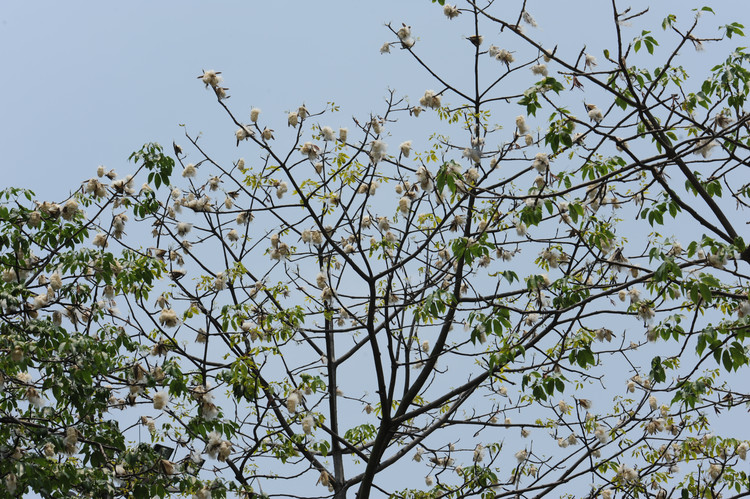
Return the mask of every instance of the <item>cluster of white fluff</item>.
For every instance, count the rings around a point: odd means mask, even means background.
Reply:
[[[411,27],[404,24],[400,27],[396,34],[401,42],[403,48],[410,48],[414,46],[415,42],[414,38],[412,38]]]
[[[419,102],[421,106],[428,107],[428,108],[437,109],[441,107],[441,95],[437,94],[432,90],[426,90],[423,96],[421,97]]]

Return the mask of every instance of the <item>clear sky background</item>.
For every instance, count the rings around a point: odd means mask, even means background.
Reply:
[[[444,72],[461,80],[460,67],[453,73],[446,61],[470,48],[442,14],[441,9],[427,0],[330,1],[314,2],[299,0],[268,2],[131,1],[127,2],[4,2],[0,12],[0,56],[6,71],[0,95],[0,148],[2,159],[0,186],[30,186],[42,198],[63,199],[102,164],[127,174],[126,157],[145,142],[156,141],[168,146],[173,139],[184,144],[182,124],[192,133],[202,132],[214,151],[235,151],[232,125],[196,77],[204,69],[222,70],[232,98],[228,102],[234,110],[247,113],[252,105],[262,108],[265,118],[277,120],[276,129],[286,129],[285,112],[304,102],[311,108],[321,108],[329,100],[341,105],[341,122],[354,115],[361,117],[380,109],[389,86],[415,100],[434,83],[402,53],[379,55],[378,47],[394,38],[383,24],[406,22],[412,26],[426,61],[442,64]],[[540,24],[532,33],[575,54],[588,42],[588,50],[601,58],[601,47],[612,47],[611,2],[531,0],[527,7]],[[717,19],[706,19],[704,34],[712,37],[718,20],[750,20],[750,3],[740,0],[657,2],[647,16],[658,37],[665,12],[677,12],[682,22],[690,19],[689,9],[707,3],[717,9]],[[695,59],[711,60],[711,46]],[[636,11],[651,2],[633,2]]]

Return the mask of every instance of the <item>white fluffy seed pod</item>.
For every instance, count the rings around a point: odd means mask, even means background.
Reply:
[[[168,392],[164,391],[159,391],[154,394],[153,399],[153,405],[154,409],[161,410],[165,408],[168,401],[169,395],[168,397]]]

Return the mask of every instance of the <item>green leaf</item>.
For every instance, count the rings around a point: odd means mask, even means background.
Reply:
[[[555,382],[555,384],[557,391],[562,392],[564,392],[565,386],[564,382],[559,378],[557,378]]]
[[[700,283],[698,286],[701,296],[703,299],[707,304],[711,302],[712,298],[712,294],[710,289],[709,286],[704,283]]]

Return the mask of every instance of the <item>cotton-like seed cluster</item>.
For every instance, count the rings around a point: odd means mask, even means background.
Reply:
[[[537,153],[533,161],[532,165],[539,173],[544,174],[548,169],[550,164],[548,155],[540,152],[541,153]]]
[[[461,14],[460,13],[459,9],[455,6],[446,3],[443,8],[443,12],[446,17],[450,20],[455,18],[459,16]]]
[[[510,63],[514,62],[514,57],[511,52],[505,49],[492,45],[491,45],[489,49],[489,56],[503,63],[509,67]]]
[[[154,394],[153,399],[153,407],[157,410],[161,410],[165,408],[169,398],[168,392],[164,391],[159,391]]]
[[[465,38],[476,47],[478,47],[482,45],[484,38],[482,35],[472,35]]]
[[[33,210],[35,211],[30,212],[28,216],[27,223],[30,227],[34,228],[38,228],[41,224],[41,212],[37,210]],[[106,194],[106,189],[104,189],[104,193],[102,196]],[[87,187],[86,192],[89,192]],[[94,180],[96,179],[91,179]]]
[[[343,128],[339,128],[339,135],[338,140],[344,143],[347,141],[348,135],[348,128],[342,127]]]
[[[717,480],[721,475],[723,468],[721,464],[717,464],[715,463],[710,465],[707,473],[712,480]]]
[[[223,182],[219,176],[214,176],[210,178],[208,182],[208,186],[210,191],[217,191],[219,188],[222,182]]]
[[[449,230],[453,232],[457,232],[461,228],[465,227],[466,219],[465,215],[458,214],[454,216],[454,217],[449,225]]]
[[[420,166],[416,172],[416,177],[420,187],[425,191],[428,192],[432,191],[434,186],[431,176],[428,170],[424,166]]]
[[[322,301],[327,304],[330,304],[335,294],[335,291],[329,286],[327,286],[323,288],[323,289],[320,296]]]
[[[197,199],[194,194],[191,193],[185,198],[175,201],[175,207],[184,206],[196,212],[212,212],[214,209],[211,198],[205,195]]]
[[[743,442],[737,447],[736,452],[737,454],[741,459],[746,460],[747,456],[748,450],[750,450],[750,444],[747,442]]]
[[[539,319],[539,315],[536,313],[530,313],[525,316],[524,321],[524,325],[528,326],[532,326],[536,323],[537,323]]]
[[[667,253],[670,256],[677,257],[675,256],[680,256],[683,252],[683,248],[680,242],[675,241],[670,249]]]
[[[64,220],[72,220],[74,216],[78,213],[79,209],[78,204],[75,199],[69,199],[63,206],[61,210],[61,215]]]
[[[196,340],[195,338],[196,343],[202,344],[206,343],[208,339],[208,335],[205,329],[201,328],[197,331]]]
[[[480,443],[476,445],[476,446],[473,453],[473,462],[475,463],[481,463],[484,457],[484,449],[483,445]]]
[[[243,125],[235,132],[235,136],[237,141],[237,145],[239,145],[239,142],[243,141],[255,135],[255,133],[248,125]]]
[[[38,295],[34,296],[33,310],[38,310],[44,308],[48,303],[48,298],[46,294],[42,295]]]
[[[261,133],[263,140],[267,141],[275,139],[273,134],[274,130],[267,127],[264,127],[263,131]]]
[[[399,199],[399,209],[401,213],[405,215],[409,213],[410,208],[411,204],[411,198],[405,196]]]
[[[737,314],[739,318],[743,318],[749,315],[750,315],[750,301],[746,300],[738,304],[737,309]]]
[[[603,444],[607,442],[609,438],[609,434],[605,428],[599,425],[597,425],[594,433],[599,442]]]
[[[605,328],[600,328],[595,331],[596,338],[600,341],[604,341],[611,342],[614,336],[614,334],[612,330]]]
[[[194,164],[187,164],[183,170],[182,175],[185,178],[192,178],[196,176],[197,172],[197,170]]]
[[[592,122],[599,123],[603,120],[603,114],[601,110],[595,105],[587,105],[587,112],[588,116]]]
[[[296,389],[287,396],[286,405],[288,411],[293,414],[297,411],[297,407],[299,403],[303,401],[302,395]]]
[[[298,125],[299,121],[299,116],[297,112],[289,112],[288,115],[288,126],[292,127],[296,127]]]
[[[475,167],[470,167],[466,172],[464,176],[465,180],[471,185],[475,185],[478,181],[480,176],[480,174],[477,168]]]
[[[276,190],[276,195],[278,199],[281,199],[288,190],[288,185],[286,181],[282,181],[277,185]]]
[[[313,419],[312,415],[308,415],[302,419],[301,423],[302,425],[303,431],[306,435],[310,435],[315,426],[314,417]]]
[[[44,400],[37,390],[33,387],[29,387],[26,389],[25,396],[26,400],[33,406],[37,408],[40,408],[44,406]]]
[[[551,268],[556,269],[560,264],[560,254],[556,250],[547,248],[540,253],[539,252],[539,257],[547,263]]]
[[[177,233],[179,237],[184,237],[190,232],[192,228],[192,224],[185,222],[179,222],[176,226]]]
[[[269,253],[272,260],[280,260],[285,258],[289,256],[291,252],[290,248],[287,243],[281,241],[278,233],[272,235],[270,239],[271,244],[271,248]]]
[[[411,27],[406,25],[402,23],[402,27],[396,32],[397,36],[401,42],[403,48],[411,48],[415,44],[415,40],[411,35]]]
[[[520,116],[517,116],[515,121],[519,134],[523,135],[527,134],[529,130],[525,120],[525,117],[522,115],[518,115]]]
[[[213,395],[211,391],[209,391],[210,386],[198,385],[191,389],[191,395],[198,403],[201,410],[202,417],[207,420],[213,420],[218,416],[219,412],[218,408],[213,402]]]
[[[321,128],[321,133],[324,141],[334,141],[335,139],[335,133],[333,129],[329,126],[325,126]]]
[[[622,464],[618,467],[617,474],[622,480],[626,482],[631,483],[637,482],[639,478],[639,474],[635,469],[628,466],[624,464]]]
[[[377,135],[381,134],[383,130],[382,129],[383,124],[382,120],[377,118],[378,117],[374,117],[371,121],[371,125],[373,133]]]
[[[412,149],[412,142],[413,141],[409,140],[400,144],[400,148],[401,154],[405,157],[409,157],[411,149]]]
[[[326,274],[322,271],[317,274],[316,279],[316,284],[318,288],[322,289],[326,287],[327,285],[328,280]]]
[[[524,10],[522,13],[522,20],[526,23],[535,28],[537,27],[537,24],[535,20],[528,11]]]
[[[473,163],[478,164],[481,160],[481,150],[475,147],[470,148],[465,148],[462,153],[462,156],[468,159]]]
[[[39,211],[51,218],[56,219],[60,217],[62,209],[59,204],[49,202],[45,200],[42,204],[37,203]]]
[[[223,272],[219,272],[216,276],[212,285],[213,289],[217,291],[223,290],[227,287],[228,277]]]
[[[713,253],[707,254],[707,260],[708,264],[715,268],[722,269],[727,263],[727,259],[726,255],[717,254]]]
[[[198,77],[205,84],[206,88],[210,87],[217,88],[220,84],[222,80],[221,73],[214,70],[208,70],[204,71],[202,75]]]
[[[303,243],[310,244],[319,245],[323,244],[324,238],[322,232],[317,230],[306,229],[301,232],[301,239]]]
[[[14,282],[18,280],[18,275],[15,270],[15,269],[10,268],[12,269],[7,269],[3,270],[2,275],[2,280],[7,283],[10,282]]]
[[[448,466],[452,466],[455,460],[446,456],[440,457],[435,456],[437,457],[431,457],[429,460],[430,462],[439,467],[440,467],[444,468]]]
[[[620,272],[624,268],[621,266],[629,264],[629,260],[623,255],[621,248],[618,248],[608,260],[614,271]]]
[[[159,318],[159,321],[162,326],[167,327],[175,327],[178,323],[178,318],[176,312],[172,309],[166,308],[161,311]]]
[[[320,150],[319,146],[316,145],[311,142],[305,142],[301,147],[300,145],[300,150],[301,154],[307,156],[309,160],[313,161],[318,157]]]
[[[437,94],[432,90],[426,90],[423,96],[421,97],[419,102],[421,106],[433,109],[437,109],[441,107],[441,96]]]
[[[77,450],[77,445],[79,436],[76,428],[72,427],[68,427],[65,432],[65,436],[63,439],[63,444],[65,448],[65,452],[68,454],[75,454]]]
[[[374,140],[371,145],[370,156],[373,164],[377,164],[379,162],[385,157],[385,153],[387,148],[387,144],[381,140]]]
[[[216,459],[221,462],[225,462],[231,454],[233,447],[231,442],[222,439],[220,434],[215,431],[209,433],[208,440],[206,448],[206,452],[211,458]]]
[[[531,68],[532,74],[547,77],[548,75],[548,70],[546,64],[540,64],[542,63],[531,66]]]
[[[50,277],[50,285],[52,289],[56,291],[61,289],[63,284],[62,282],[62,278],[59,272],[54,272]]]
[[[183,269],[175,269],[169,273],[169,277],[171,277],[173,281],[178,281],[187,275],[187,270]]]
[[[92,242],[93,245],[97,247],[105,248],[108,246],[107,235],[103,233],[99,233],[97,234],[96,234]]]
[[[239,213],[236,218],[236,223],[239,225],[246,225],[254,219],[254,215],[249,211],[245,211],[240,213]]]
[[[641,302],[638,306],[637,311],[637,315],[643,320],[647,322],[652,320],[655,316],[655,312],[650,303],[646,302]]]

